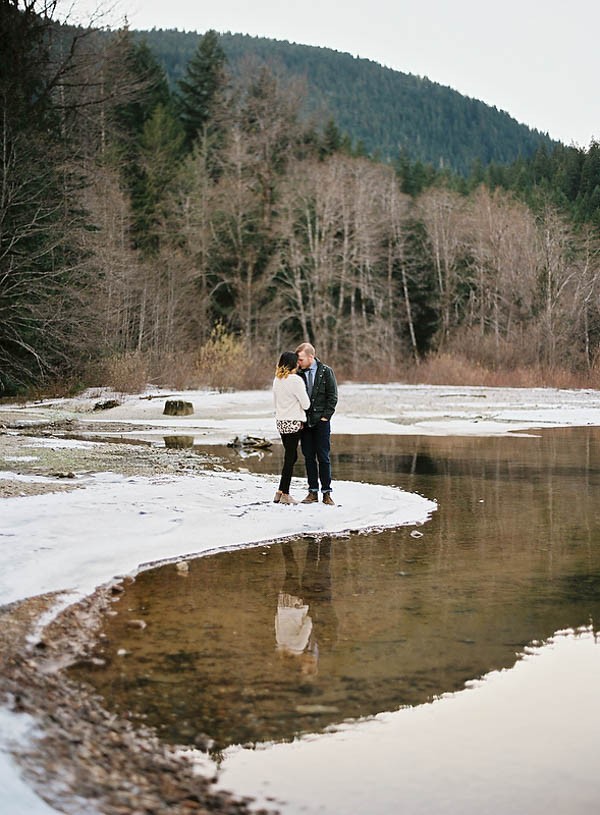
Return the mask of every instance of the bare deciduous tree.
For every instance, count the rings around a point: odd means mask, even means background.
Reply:
[[[430,188],[419,197],[417,205],[417,215],[423,222],[430,245],[434,268],[439,302],[440,322],[438,348],[442,348],[448,339],[451,328],[456,321],[456,313],[458,308],[459,262],[464,252],[464,237],[463,233],[465,202],[461,196],[449,190],[441,188]]]

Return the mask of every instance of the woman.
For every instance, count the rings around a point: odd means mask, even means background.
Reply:
[[[289,491],[294,465],[297,459],[297,449],[301,431],[306,419],[306,410],[310,407],[310,402],[303,379],[296,375],[297,367],[297,355],[293,352],[284,352],[280,358],[275,373],[273,385],[273,395],[277,428],[280,434],[284,448],[284,460],[279,487],[273,499],[275,503],[288,504],[294,504],[299,503],[289,495]]]

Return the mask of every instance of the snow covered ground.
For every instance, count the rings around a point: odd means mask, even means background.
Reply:
[[[447,435],[494,435],[544,427],[600,425],[600,390],[579,390],[457,387],[453,386],[411,386],[393,383],[386,385],[345,384],[340,386],[338,408],[332,424],[332,432],[342,434]],[[123,403],[110,410],[93,412],[93,405],[116,395],[96,389],[77,399],[50,400],[23,407],[18,413],[23,423],[45,417],[50,421],[72,416],[82,423],[113,425],[120,436],[159,435],[176,431],[195,436],[197,443],[227,443],[234,435],[251,434],[276,438],[270,390],[227,392],[206,391],[174,392],[152,390],[141,396],[118,397]],[[194,415],[187,417],[163,417],[164,402],[167,397],[184,399],[193,403]],[[0,406],[0,420],[12,408]]]
[[[2,499],[0,506],[0,605],[52,591],[67,591],[63,604],[77,600],[117,575],[134,573],[140,566],[157,560],[186,557],[226,547],[237,547],[282,537],[310,533],[333,533],[353,529],[425,523],[436,506],[431,500],[390,487],[335,482],[336,508],[321,505],[285,507],[272,504],[276,478],[242,473],[207,472],[194,475],[129,477],[110,472],[74,474],[80,490]],[[376,434],[485,435],[569,425],[600,425],[600,392],[591,391],[536,390],[347,384],[341,386],[339,407],[332,423],[333,433]],[[104,391],[91,391],[79,399],[51,400],[22,406],[0,405],[0,424],[30,426],[43,421],[76,420],[93,431],[95,422],[115,426],[115,436],[152,438],[171,433],[194,436],[197,443],[222,443],[244,433],[276,438],[270,391],[173,393],[150,391],[144,397],[121,397],[121,406],[95,413],[92,406],[108,396]],[[25,737],[22,719],[2,710],[0,746],[0,809],[11,814],[47,815],[50,809],[21,783],[9,753],[10,740]],[[194,404],[194,416],[179,418],[162,416],[165,396],[184,398]],[[24,457],[9,455],[0,460],[0,479],[44,480],[41,476],[14,474]],[[38,438],[31,445],[86,444],[75,440]],[[304,480],[297,477],[291,491],[302,497]]]

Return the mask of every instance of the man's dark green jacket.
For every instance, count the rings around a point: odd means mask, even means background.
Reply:
[[[329,420],[335,411],[338,399],[337,383],[333,370],[316,358],[317,365],[310,406],[307,412],[307,423],[309,427],[315,427],[322,418]],[[306,372],[299,368],[297,373],[306,381]]]

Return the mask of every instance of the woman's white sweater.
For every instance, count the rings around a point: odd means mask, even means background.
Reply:
[[[280,379],[276,377],[273,383],[273,395],[275,410],[275,417],[279,420],[291,420],[306,421],[306,416],[305,411],[310,407],[310,402],[303,379],[299,376],[295,374],[291,374],[286,378]]]

